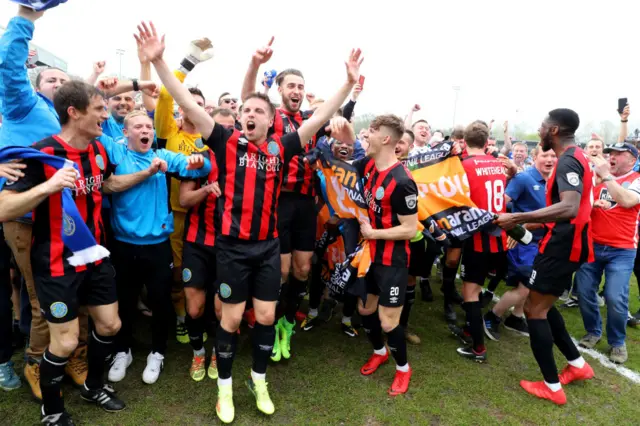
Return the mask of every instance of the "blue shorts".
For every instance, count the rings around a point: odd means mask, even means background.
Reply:
[[[538,252],[538,243],[533,242],[528,245],[519,244],[515,247],[507,252],[508,266],[506,284],[512,287],[517,287],[519,283],[525,284],[529,281],[533,267],[534,260]]]

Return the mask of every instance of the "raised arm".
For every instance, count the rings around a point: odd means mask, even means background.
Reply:
[[[410,110],[407,116],[406,116],[404,124],[406,129],[411,129],[412,127],[413,118],[413,114],[418,111],[420,111],[421,108],[419,104],[414,104]]]
[[[140,64],[140,80],[151,80],[151,64],[144,54],[141,50],[141,46],[137,42],[137,48],[138,56]],[[142,99],[143,105],[147,112],[155,111],[157,102],[157,98],[154,93],[154,95],[149,95],[143,92]]]
[[[306,120],[298,130],[298,134],[303,148],[307,143],[328,120],[336,113],[347,97],[358,80],[360,71],[360,66],[363,60],[360,49],[352,49],[351,53],[347,61],[345,62],[347,74],[347,79],[340,89],[330,98],[321,105],[308,120]]]
[[[142,81],[134,80],[120,81],[114,77],[101,80],[97,83],[96,87],[102,91],[107,98],[115,96],[124,93],[134,91],[141,91],[149,95],[153,95],[157,87],[155,82],[151,81]]]
[[[255,91],[256,80],[260,65],[261,65],[269,61],[273,53],[271,47],[274,40],[273,35],[267,45],[258,49],[253,55],[249,67],[245,76],[242,88],[241,97],[243,103],[249,95]],[[267,85],[263,84],[264,93],[268,95],[269,88]]]
[[[98,61],[93,64],[93,71],[91,75],[85,81],[89,84],[94,85],[97,83],[98,79],[103,72],[104,74],[106,63],[106,61]]]
[[[504,124],[503,128],[504,132],[504,144],[500,152],[502,154],[506,156],[508,156],[508,155],[512,148],[511,138],[509,134],[509,132],[508,121],[505,121]]]
[[[29,54],[29,42],[33,36],[35,21],[42,16],[44,12],[36,12],[24,6],[20,6],[17,16],[11,19],[0,41],[0,112],[7,120],[19,120],[26,116],[36,104],[38,99],[35,91],[30,82],[25,64]]]
[[[188,90],[171,71],[163,58],[163,54],[165,49],[164,36],[159,38],[154,25],[150,22],[149,26],[144,23],[138,26],[139,34],[135,35],[136,41],[140,43],[145,54],[152,64],[165,87],[192,122],[204,139],[208,139],[212,132],[215,124],[214,120],[210,117],[206,110],[198,105]]]
[[[620,133],[618,138],[618,142],[624,142],[628,134],[628,120],[630,113],[630,108],[628,102],[623,111],[620,115],[621,120]]]

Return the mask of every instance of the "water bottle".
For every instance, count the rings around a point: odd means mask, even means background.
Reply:
[[[266,84],[268,88],[271,88],[274,82],[274,80],[277,74],[276,70],[273,70],[269,71],[265,71],[264,75]]]
[[[519,224],[510,230],[506,231],[509,237],[517,241],[521,244],[528,245],[532,241],[533,237],[532,233],[523,226]],[[498,219],[498,215],[494,215],[494,219]]]

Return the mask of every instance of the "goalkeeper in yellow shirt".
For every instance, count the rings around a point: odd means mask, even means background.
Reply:
[[[207,147],[188,116],[179,109],[179,113],[182,119],[180,125],[174,116],[174,100],[165,87],[162,87],[155,111],[154,121],[159,148],[165,148],[170,151],[189,155],[194,152],[207,151]],[[171,177],[170,198],[170,203],[174,216],[174,231],[171,235],[170,239],[173,255],[173,275],[174,283],[172,291],[172,300],[177,317],[176,332],[176,337],[179,342],[185,344],[189,343],[189,338],[185,322],[186,310],[185,305],[184,286],[182,278],[182,258],[184,234],[184,223],[187,210],[181,207],[179,201],[179,193],[180,181]],[[213,57],[212,44],[207,38],[191,42],[187,56],[182,60],[179,69],[174,73],[182,83],[189,72],[193,70],[198,63],[203,62]],[[197,87],[188,89],[197,103],[204,109],[205,103],[205,97]]]

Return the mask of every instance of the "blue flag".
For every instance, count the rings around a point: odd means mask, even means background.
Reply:
[[[64,3],[68,0],[11,0],[12,2],[17,3],[26,7],[28,7],[36,11],[41,11],[49,9],[57,6],[62,3]]]

